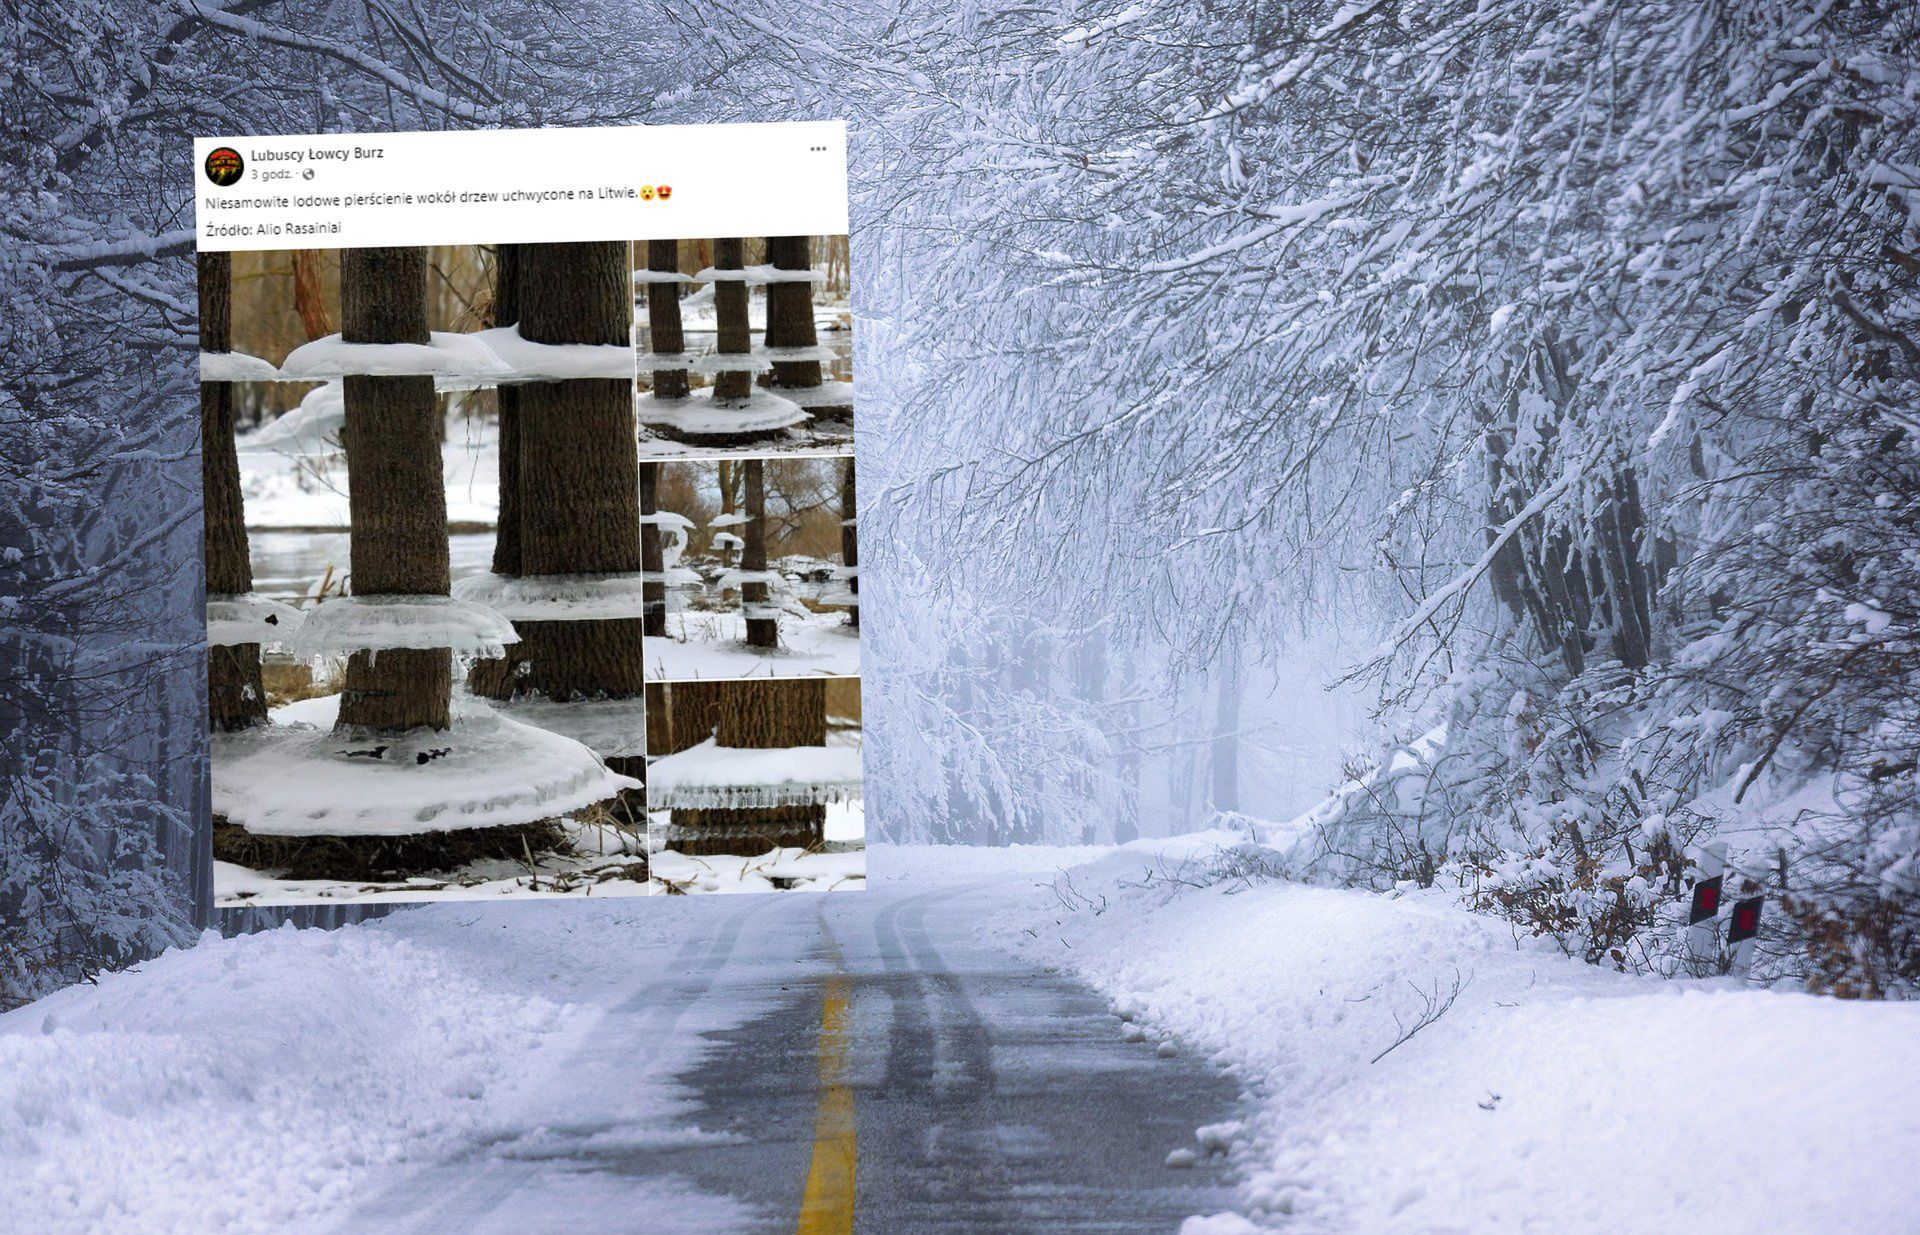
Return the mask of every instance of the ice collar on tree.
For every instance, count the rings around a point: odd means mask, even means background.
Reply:
[[[504,657],[505,645],[520,641],[508,619],[496,611],[464,599],[438,595],[353,595],[328,600],[308,612],[293,642],[293,651],[301,656],[396,649],[443,649],[484,658]]]
[[[697,357],[689,364],[692,371],[707,375],[729,372],[765,373],[771,370],[773,361],[757,353],[719,352],[708,352]]]
[[[279,378],[280,371],[270,362],[260,357],[238,352],[202,352],[199,359],[200,379],[203,383],[226,382],[274,381]]]
[[[694,747],[654,760],[648,767],[648,799],[650,808],[746,810],[829,804],[860,799],[862,792],[861,751],[856,747],[803,746],[768,749],[721,748],[711,737]]]
[[[250,592],[237,595],[209,595],[206,600],[208,644],[213,647],[253,644],[285,646],[302,623],[303,613],[289,605],[257,593]]]
[[[712,529],[726,528],[744,525],[752,521],[747,515],[735,512],[725,512],[716,516],[708,522],[707,526]]]
[[[480,341],[511,369],[511,376],[501,379],[521,381],[591,378],[630,381],[634,375],[634,357],[630,347],[620,344],[549,344],[530,341],[522,336],[518,325],[483,330],[470,337]]]
[[[285,380],[323,380],[353,376],[431,376],[445,388],[492,385],[500,379],[514,377],[514,368],[475,335],[432,331],[429,343],[346,343],[338,333],[304,344],[288,355],[280,370]]]
[[[668,271],[657,271],[646,269],[633,271],[633,283],[637,286],[681,284],[688,284],[694,281],[694,277],[683,273]]]
[[[481,606],[515,621],[603,621],[642,617],[645,613],[644,586],[650,582],[662,582],[644,572],[510,576],[488,573],[477,574],[455,581],[452,590],[455,597]]]
[[[764,346],[755,349],[753,355],[769,363],[803,363],[807,362],[830,363],[836,359],[834,348],[824,345],[780,347]]]
[[[476,700],[459,700],[449,729],[416,728],[403,733],[344,737],[328,728],[278,724],[214,737],[213,812],[255,834],[343,836],[405,835],[525,824],[578,811],[640,786],[638,781],[609,771],[591,749],[571,738],[498,715]]]

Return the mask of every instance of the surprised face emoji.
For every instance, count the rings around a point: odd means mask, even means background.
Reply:
[[[648,185],[640,188],[640,195],[643,201],[650,201],[654,199],[655,193],[654,186]]]
[[[660,200],[665,201],[670,199],[672,192],[671,186],[663,185],[658,187],[658,195]]]

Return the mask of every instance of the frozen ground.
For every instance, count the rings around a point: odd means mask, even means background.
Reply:
[[[9,1228],[49,1235],[306,1231],[410,1233],[791,1231],[822,1153],[858,1152],[857,1230],[929,1232],[1080,1230],[1430,1232],[1745,1230],[1794,1233],[1907,1231],[1920,1200],[1920,1006],[1849,1003],[1724,985],[1619,978],[1512,939],[1502,926],[1420,895],[1392,899],[1209,876],[1211,837],[1120,850],[875,848],[867,895],[434,905],[338,932],[288,930],[205,944],[0,1016],[0,1209]],[[1446,1014],[1389,1051],[1431,991],[1461,990]],[[829,1099],[851,1107],[842,1135],[824,1136]],[[821,1065],[829,1040],[845,1049],[834,1075]]]
[[[812,853],[796,848],[779,848],[757,855],[685,855],[663,846],[651,855],[652,876],[660,887],[679,894],[767,893],[782,891],[851,891],[866,888],[868,860],[864,846],[865,834],[863,804],[857,800],[828,804],[825,830],[828,850]],[[656,825],[665,826],[666,812],[655,815]]]
[[[668,636],[646,638],[647,675],[650,680],[731,679],[762,677],[858,676],[860,670],[858,629],[849,626],[845,610],[835,609],[801,618],[790,613],[779,617],[780,647],[768,650],[750,649],[745,642],[745,618],[738,612],[682,610],[668,614]]]

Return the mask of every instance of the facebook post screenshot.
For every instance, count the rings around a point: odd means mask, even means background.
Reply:
[[[220,907],[856,889],[865,883],[853,355],[843,127],[830,124],[202,139],[197,203],[214,898]]]

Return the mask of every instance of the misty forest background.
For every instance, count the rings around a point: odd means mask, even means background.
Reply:
[[[1842,995],[1913,995],[1920,969],[1920,11],[1905,3],[1487,0],[1206,3],[500,2],[28,0],[5,20],[0,246],[0,717],[0,1006],[189,936],[206,919],[205,804],[190,141],[192,134],[846,118],[852,135],[870,817],[891,841],[1103,843],[1220,825],[1258,842],[1263,870],[1365,885],[1440,883],[1600,964],[1663,970],[1692,843],[1731,839],[1737,884],[1769,892],[1769,970]]]

